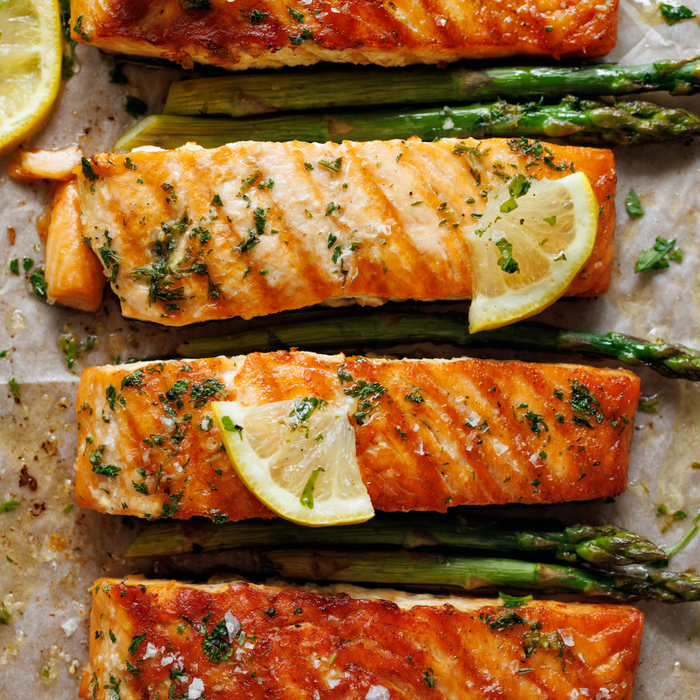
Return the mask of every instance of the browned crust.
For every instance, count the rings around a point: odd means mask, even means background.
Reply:
[[[621,605],[568,604],[534,600],[512,611],[487,600],[451,601],[455,605],[402,601],[401,607],[387,600],[257,586],[242,582],[212,586],[198,586],[162,581],[124,581],[102,578],[94,588],[90,635],[90,660],[83,674],[79,697],[109,700],[110,673],[120,685],[123,698],[186,697],[195,676],[201,680],[207,700],[282,698],[286,700],[319,697],[364,700],[371,686],[385,687],[393,700],[455,698],[475,700],[491,697],[501,700],[535,700],[540,698],[603,697],[597,693],[604,687],[607,700],[631,699],[639,657],[644,615],[633,607]],[[238,655],[238,638],[231,640],[231,658],[214,664],[205,653],[203,628],[209,635],[229,612],[242,627],[249,646]],[[526,635],[534,628],[539,636],[553,641],[550,648],[537,648],[526,656]],[[501,629],[492,621],[515,613],[521,621]],[[125,672],[127,660],[139,674]],[[134,653],[127,649],[136,637]]]
[[[340,383],[339,366],[355,380],[379,384],[386,389],[366,420],[350,419],[355,431],[359,468],[375,508],[387,511],[426,510],[444,512],[450,506],[515,503],[552,503],[618,496],[625,489],[634,416],[639,396],[639,379],[633,373],[574,366],[468,359],[445,361],[388,361],[335,357],[298,352],[277,352],[230,359],[220,358],[142,364],[138,369],[118,367],[89,368],[83,372],[77,399],[78,453],[75,466],[77,503],[100,511],[154,517],[161,515],[164,503],[180,494],[171,516],[184,519],[199,515],[237,520],[273,516],[243,485],[220,447],[221,437],[215,425],[203,431],[200,424],[213,413],[207,403],[197,408],[190,394],[194,385],[207,379],[221,381],[223,388],[212,400],[237,400],[248,406],[315,395],[333,403],[344,400],[348,382]],[[600,404],[604,419],[576,414],[569,402],[576,382],[590,389]],[[105,443],[104,462],[122,469],[115,478],[94,473],[89,456]],[[166,398],[176,382],[186,380],[188,389],[177,397],[182,405]],[[421,388],[421,404],[405,399],[415,388]],[[141,370],[137,387],[124,379]],[[475,414],[489,425],[471,425],[469,417]],[[106,399],[110,384],[114,389],[114,410]],[[132,487],[132,482],[145,483],[147,496]],[[536,413],[542,422],[531,423]]]
[[[185,10],[187,3],[170,0],[146,2],[139,0],[71,0],[73,39],[110,51],[170,59],[191,67],[193,61],[208,63],[235,70],[256,67],[308,64],[324,61],[394,65],[447,62],[468,58],[493,58],[520,55],[563,57],[603,55],[614,48],[617,36],[617,1],[602,4],[594,0],[572,0],[562,5],[544,0],[463,1],[457,4],[436,0],[313,0],[309,3],[293,0],[284,3],[273,0],[211,0],[211,10]],[[253,9],[267,16],[257,24],[250,22]],[[286,7],[303,13],[303,23],[294,20]],[[303,37],[302,31],[312,33],[295,46],[290,37]],[[80,17],[79,32],[74,28]]]
[[[594,296],[607,290],[613,249],[615,164],[610,150],[541,144],[534,151],[528,139],[451,140],[428,144],[414,138],[404,141],[329,144],[244,142],[209,150],[188,148],[161,152],[134,152],[126,159],[122,154],[99,154],[91,160],[97,180],[89,181],[78,172],[86,233],[95,252],[107,244],[121,260],[113,288],[121,298],[124,315],[173,326],[236,316],[247,318],[313,305],[337,298],[357,298],[361,303],[379,304],[388,299],[468,299],[472,294],[471,258],[466,231],[485,207],[484,193],[503,184],[504,168],[539,178],[559,179],[575,171],[588,175],[600,209],[596,242],[591,257],[567,291],[568,296]],[[153,262],[153,251],[164,222],[177,223],[186,216],[190,227],[172,256],[181,298],[175,305],[150,299],[143,277],[133,277]],[[231,212],[241,204],[241,193],[229,192],[222,211],[211,205],[224,183],[240,182],[255,171],[262,182],[273,174],[274,189],[251,188],[249,205],[242,217]],[[263,207],[274,235],[262,236],[263,244],[239,253],[250,233],[256,206]],[[343,174],[306,170],[304,162],[342,157]],[[478,180],[471,160],[453,150],[457,143],[480,149]],[[329,226],[345,250],[340,267],[332,260],[332,244],[326,245]],[[201,258],[207,262],[207,275],[186,271],[186,249],[190,260]],[[203,220],[212,238],[201,246],[192,228]],[[331,198],[343,205],[342,213],[329,217],[325,209]],[[431,214],[416,223],[415,199]],[[172,199],[162,183],[169,182],[181,196]],[[351,241],[359,239],[362,243],[348,252]],[[110,241],[105,241],[104,228],[110,228]],[[339,189],[343,180],[349,181],[349,189]],[[448,212],[443,216],[440,209],[449,203]],[[210,294],[210,282],[219,292]],[[375,233],[386,228],[386,237]]]

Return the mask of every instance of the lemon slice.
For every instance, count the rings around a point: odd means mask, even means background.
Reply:
[[[58,2],[54,0],[11,0],[0,4],[0,154],[36,132],[47,120],[59,92],[62,60],[60,16]]]
[[[470,240],[472,256],[473,293],[469,316],[469,331],[473,332],[499,327],[536,314],[561,297],[589,258],[596,240],[598,221],[598,204],[586,175],[579,172],[557,180],[530,180],[521,175],[489,193],[486,209]]]
[[[375,514],[358,466],[355,445],[355,434],[347,415],[353,404],[334,405],[316,397],[307,397],[303,399],[275,402],[259,406],[247,407],[236,401],[212,403],[213,411],[229,457],[236,471],[246,486],[269,508],[283,518],[308,526],[322,526],[365,522]]]

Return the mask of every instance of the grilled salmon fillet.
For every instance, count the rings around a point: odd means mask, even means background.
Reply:
[[[320,61],[398,66],[416,63],[439,63],[469,58],[493,58],[517,55],[552,56],[601,56],[614,48],[617,36],[618,1],[600,3],[595,0],[571,0],[563,5],[542,0],[482,2],[436,0],[380,2],[376,0],[236,0],[150,0],[71,0],[72,39],[107,51],[169,59],[191,68],[193,61],[208,63],[234,70],[316,64]]]
[[[591,297],[607,290],[613,248],[615,169],[610,150],[548,145],[526,139],[448,140],[426,143],[414,138],[404,141],[327,144],[242,142],[208,150],[193,145],[170,151],[135,151],[128,155],[103,152],[78,169],[82,234],[100,257],[126,316],[172,326],[237,316],[247,318],[327,302],[355,299],[365,305],[379,305],[388,300],[467,299],[472,293],[470,233],[485,209],[487,193],[519,173],[539,179],[558,179],[579,170],[588,176],[600,207],[597,240],[590,258],[566,294]]]
[[[327,356],[304,352],[280,352],[237,357],[142,363],[84,369],[77,397],[78,453],[75,465],[77,503],[100,511],[153,518],[207,516],[216,522],[273,516],[240,481],[226,455],[209,404],[212,400],[237,400],[247,407],[314,396],[339,405],[353,397],[356,408],[350,408],[360,472],[375,508],[384,511],[427,510],[445,512],[448,506],[514,503],[551,503],[618,496],[626,486],[630,443],[639,395],[639,378],[628,371],[557,365],[465,359],[453,360],[391,360]]]
[[[117,690],[121,700],[153,698],[225,700],[264,698],[341,698],[364,700],[417,699],[492,700],[631,700],[643,626],[643,614],[634,607],[531,601],[517,608],[500,607],[489,599],[443,598],[350,588],[347,593],[320,592],[249,584],[245,582],[197,585],[165,581],[101,579],[94,585],[90,635],[90,659],[81,678],[80,698],[112,700]]]

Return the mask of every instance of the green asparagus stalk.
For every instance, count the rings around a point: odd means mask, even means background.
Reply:
[[[634,576],[595,571],[569,566],[495,558],[456,556],[419,552],[318,552],[298,551],[273,551],[265,554],[282,577],[293,579],[332,581],[373,584],[423,586],[457,586],[469,591],[484,588],[513,588],[550,592],[580,593],[590,596],[603,596],[622,601],[653,600],[669,603],[696,601],[700,600],[700,576],[693,574],[678,574],[670,572],[655,572]]]
[[[440,69],[427,67],[392,69],[364,68],[359,67],[336,70],[259,73],[181,81],[171,84],[164,109],[164,114],[189,116],[220,115],[239,117],[282,111],[352,108],[356,106],[463,103],[495,100],[499,98],[515,99],[574,94],[591,97],[602,95],[617,96],[649,91],[668,91],[675,95],[692,95],[700,90],[700,59],[696,57],[685,61],[663,61],[637,66],[598,65],[583,67],[498,67],[476,69],[467,67]]]
[[[285,325],[273,325],[232,335],[196,339],[184,342],[177,348],[180,355],[190,357],[243,354],[254,351],[269,351],[282,349],[355,348],[378,345],[396,345],[419,342],[428,342],[466,347],[510,348],[535,351],[576,353],[589,357],[613,359],[631,366],[646,366],[666,377],[700,381],[700,351],[664,342],[650,342],[613,331],[604,335],[567,330],[532,322],[522,322],[498,329],[469,334],[467,316],[456,315],[371,313]]]
[[[312,546],[316,547],[370,545],[397,545],[409,549],[440,546],[453,548],[534,553],[569,562],[584,561],[600,566],[613,566],[667,561],[664,551],[642,537],[614,526],[559,525],[548,528],[527,528],[520,524],[505,525],[486,522],[473,522],[457,513],[439,514],[425,513],[399,514],[377,513],[371,521],[355,525],[320,528],[309,528],[281,520],[267,521],[244,521],[216,526],[206,521],[180,523],[173,521],[155,523],[138,536],[126,553],[126,557],[171,555],[195,551],[212,551],[229,548],[246,547]]]
[[[502,101],[444,109],[431,108],[414,111],[390,111],[329,114],[307,113],[237,119],[220,119],[159,115],[150,116],[139,122],[120,138],[114,149],[126,150],[145,145],[174,148],[192,141],[210,149],[234,141],[285,141],[294,140],[318,142],[350,140],[357,141],[401,139],[416,135],[425,140],[449,137],[566,137],[577,143],[626,145],[690,137],[700,132],[700,119],[684,109],[666,109],[650,103],[621,101],[611,104],[568,98],[555,105],[527,104],[510,104]]]

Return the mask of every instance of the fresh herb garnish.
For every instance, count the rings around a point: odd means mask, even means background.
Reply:
[[[329,170],[335,172],[339,172],[342,167],[342,157],[338,157],[338,158],[332,161],[328,160],[322,160],[318,161],[318,164]]]
[[[262,12],[254,8],[250,14],[250,20],[252,25],[256,25],[262,23],[268,17],[270,13]]]
[[[639,198],[634,189],[630,189],[629,193],[626,198],[625,203],[626,210],[629,216],[635,218],[640,218],[645,214]]]
[[[306,484],[305,485],[300,498],[300,504],[313,510],[314,505],[313,494],[317,478],[320,473],[326,470],[320,467],[313,470]]]
[[[507,239],[502,238],[494,242],[501,253],[501,257],[496,261],[503,271],[509,274],[512,274],[519,271],[519,264],[512,256],[513,245]]]
[[[289,415],[290,419],[291,431],[296,431],[300,425],[306,423],[311,416],[317,409],[320,410],[329,404],[327,401],[315,396],[295,400]]]
[[[694,18],[696,15],[691,9],[683,5],[677,5],[662,3],[659,6],[660,12],[665,22],[669,25],[673,25],[683,20]]]
[[[635,273],[644,272],[652,270],[661,270],[669,267],[669,261],[681,262],[683,257],[681,249],[674,249],[676,241],[676,239],[667,240],[662,237],[658,236],[652,249],[651,250],[643,249],[641,254],[635,265]]]
[[[225,619],[222,619],[214,628],[210,634],[207,633],[203,623],[200,631],[205,635],[205,639],[202,643],[202,649],[212,663],[220,663],[230,658],[233,653],[233,649],[231,645],[228,641],[228,634]]]

